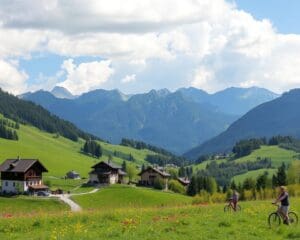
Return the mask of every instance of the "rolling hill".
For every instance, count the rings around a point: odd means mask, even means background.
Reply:
[[[184,154],[188,158],[194,159],[203,154],[208,154],[226,152],[230,151],[235,143],[240,140],[249,138],[268,137],[279,135],[287,135],[300,138],[300,125],[299,121],[300,117],[300,110],[299,106],[300,100],[300,89],[294,89],[284,94],[280,97],[276,99],[258,106],[233,123],[228,129],[216,137],[209,140]]]

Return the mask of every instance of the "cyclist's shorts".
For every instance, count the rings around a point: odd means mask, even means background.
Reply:
[[[286,215],[287,215],[289,210],[289,206],[280,206],[280,211]]]

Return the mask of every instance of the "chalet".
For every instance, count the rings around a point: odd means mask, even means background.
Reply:
[[[177,178],[178,182],[185,187],[187,187],[190,183],[189,179],[187,177],[183,178],[179,178],[181,177]]]
[[[73,170],[66,173],[66,178],[71,179],[80,179],[80,174]]]
[[[34,192],[43,190],[47,190],[49,188],[43,184],[42,179],[42,172],[48,172],[48,170],[41,164],[39,160],[35,159],[22,159],[18,158],[16,159],[8,159],[0,165],[1,178],[2,192],[5,193],[13,193]]]
[[[157,168],[155,168],[150,166],[140,172],[139,174],[140,178],[141,176],[140,185],[147,186],[153,186],[156,180],[156,179],[160,179],[164,181],[166,186],[167,186],[168,180],[170,178],[170,174],[169,174],[166,172]]]
[[[106,161],[101,161],[103,162],[98,163],[92,167],[93,169],[89,174],[89,182],[93,184],[111,184],[122,183],[123,179],[126,174],[124,171],[122,171],[120,166],[114,164],[109,161],[105,162]]]

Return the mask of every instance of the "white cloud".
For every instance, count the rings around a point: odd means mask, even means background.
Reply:
[[[255,85],[269,88],[275,91],[282,91],[299,86],[300,35],[286,35],[278,33],[269,20],[256,20],[250,14],[238,9],[233,5],[223,0],[91,0],[84,1],[56,0],[35,0],[21,1],[13,0],[0,2],[0,59],[24,57],[29,57],[32,52],[48,52],[73,58],[80,56],[96,56],[110,60],[87,63],[83,63],[77,66],[70,60],[64,63],[63,67],[67,74],[66,80],[61,85],[65,86],[75,93],[86,91],[100,87],[106,82],[114,72],[119,76],[118,82],[128,81],[129,78],[120,79],[129,72],[138,72],[139,80],[129,86],[141,85],[150,88],[160,88],[159,81],[152,81],[157,85],[143,84],[142,71],[147,71],[147,66],[151,65],[152,72],[147,72],[148,76],[144,78],[150,81],[157,76],[155,65],[160,71],[163,60],[167,66],[163,77],[169,81],[171,86],[176,86],[172,78],[178,70],[177,59],[182,58],[186,62],[180,67],[185,68],[186,75],[177,80],[178,86],[191,85],[211,91],[215,91],[231,86],[250,86]],[[21,75],[27,75],[14,68]],[[115,65],[113,70],[109,64]],[[130,70],[125,69],[130,64]]]
[[[74,64],[73,59],[69,59],[63,62],[62,68],[66,73],[66,79],[58,85],[66,88],[74,94],[79,94],[98,88],[110,78],[114,71],[111,67],[111,62],[108,60],[88,62],[77,65]]]
[[[84,1],[78,0],[29,0],[25,1],[11,0],[1,4],[0,17],[4,26],[8,27],[58,30],[64,32],[78,33],[93,32],[128,32],[132,33],[141,32],[150,32],[196,22],[209,19],[214,20],[231,5],[222,0],[144,0],[143,1],[137,0],[88,0]]]
[[[121,80],[122,83],[130,83],[136,81],[136,74],[130,74],[132,75],[127,75],[122,79]]]
[[[203,67],[199,67],[201,68],[196,69],[194,74],[194,78],[191,84],[194,87],[200,88],[204,88],[208,91],[211,91],[213,88],[212,84],[211,86],[211,81],[214,75],[213,72],[211,72],[205,68]]]
[[[14,63],[10,63],[0,59],[0,87],[6,91],[7,91],[14,94],[19,94],[25,91],[26,91],[26,81],[28,77],[26,73],[17,69],[18,66]]]

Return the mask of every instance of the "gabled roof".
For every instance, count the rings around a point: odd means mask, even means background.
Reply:
[[[142,171],[138,174],[139,176],[143,174],[143,173],[148,171],[151,170],[155,171],[156,172],[162,176],[165,177],[170,177],[171,175],[169,173],[165,172],[153,167],[150,166],[148,167]]]
[[[38,159],[6,159],[0,166],[0,171],[3,172],[24,172],[24,173],[29,169],[35,164],[38,164],[42,170],[42,172],[48,172],[48,170],[42,165]]]
[[[189,185],[190,184],[190,180],[187,178],[180,178],[179,176],[178,181],[185,185]]]
[[[99,167],[103,164],[107,165],[108,166],[113,169],[116,169],[117,170],[122,168],[120,166],[115,164],[110,161],[102,161],[98,163],[93,166],[92,167],[92,168],[96,168]]]

